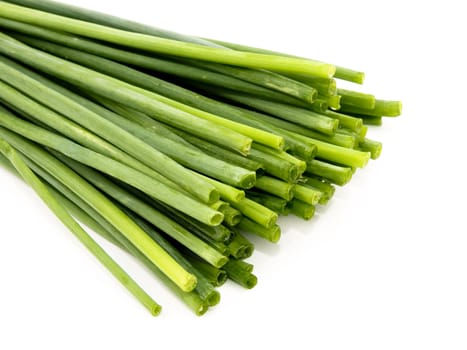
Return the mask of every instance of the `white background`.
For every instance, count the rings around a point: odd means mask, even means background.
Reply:
[[[70,0],[66,2],[104,11],[179,32],[265,47],[364,70],[368,76],[363,90],[383,98],[404,100],[403,117],[386,121],[383,128],[372,128],[368,135],[385,143],[381,158],[356,174],[352,182],[337,192],[335,199],[309,223],[291,217],[282,220],[283,238],[277,246],[258,241],[253,259],[260,282],[254,290],[247,291],[230,284],[221,288],[222,303],[200,318],[195,316],[157,281],[123,254],[114,253],[164,308],[159,318],[152,318],[84,249],[50,213],[28,187],[0,168],[0,349],[215,349],[253,348],[270,349],[467,349],[467,271],[465,137],[467,130],[465,99],[465,17],[459,1],[432,2],[296,1],[100,1]]]

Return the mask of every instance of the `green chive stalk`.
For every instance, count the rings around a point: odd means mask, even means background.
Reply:
[[[245,259],[251,256],[254,250],[254,245],[244,236],[240,232],[236,231],[233,240],[228,244],[227,248],[230,255],[237,259]],[[229,261],[231,260],[233,259],[229,259]]]
[[[216,266],[221,266],[227,260],[224,256],[213,250],[207,245],[175,221],[169,218],[157,208],[148,204],[131,193],[122,187],[116,184],[97,172],[83,165],[62,156],[61,159],[64,163],[88,181],[112,198],[137,214],[195,253],[210,263]]]
[[[249,198],[262,205],[270,209],[275,212],[279,215],[284,215],[286,212],[287,200],[263,193],[253,191],[249,191],[247,194]]]
[[[349,105],[343,105],[341,109],[343,113],[348,113],[353,115],[357,114],[358,116],[363,118],[370,117],[379,117],[383,116],[390,117],[396,117],[401,115],[402,109],[402,105],[401,101],[385,100],[376,99],[375,103],[373,108],[365,108]]]
[[[357,118],[344,114],[329,110],[328,110],[323,113],[328,117],[337,119],[339,122],[339,126],[343,128],[346,128],[352,130],[356,132],[359,132],[363,124],[361,118]]]
[[[175,101],[124,82],[46,53],[23,44],[7,35],[0,33],[0,52],[46,73],[66,81],[85,90],[90,90],[97,94],[141,111],[158,120],[200,136],[210,141],[218,143],[242,153],[247,153],[251,145],[252,139],[216,123],[210,120],[225,120],[205,112],[203,117],[212,119],[207,120],[191,114],[173,106],[182,107],[190,107]]]
[[[64,31],[87,37],[133,48],[169,55],[196,59],[237,66],[274,70],[282,72],[305,74],[327,78],[332,77],[335,72],[335,67],[328,64],[309,60],[294,58],[287,58],[279,56],[233,51],[220,48],[214,48],[162,38],[155,37],[150,35],[135,33],[60,16],[45,12],[1,2],[0,11],[3,17],[28,23],[56,30]]]
[[[280,239],[281,235],[281,230],[279,225],[274,225],[270,228],[266,228],[258,224],[247,218],[243,218],[241,222],[238,224],[237,228],[242,231],[251,234],[261,237],[273,243],[277,243]]]
[[[288,182],[285,182],[275,178],[267,176],[260,176],[257,180],[254,188],[273,195],[288,201],[292,199],[294,194],[293,190],[296,185]]]
[[[304,177],[304,182],[303,186],[306,186],[318,191],[322,193],[320,200],[319,199],[319,204],[324,205],[328,203],[329,201],[333,196],[335,192],[335,187],[327,182],[321,180],[317,178],[311,177]]]
[[[229,263],[222,268],[226,271],[229,278],[243,287],[248,289],[252,289],[257,283],[257,277],[234,263]]]
[[[267,228],[271,227],[276,224],[278,217],[277,213],[258,203],[254,201],[247,198],[245,198],[238,203],[231,203],[232,207],[240,211],[244,216],[249,218],[262,226]]]
[[[213,285],[216,287],[220,287],[225,283],[228,278],[227,273],[223,270],[216,268],[209,264],[208,264],[194,256],[190,254],[186,256],[190,263],[194,267],[203,274],[206,279]]]
[[[371,116],[371,117],[364,115],[357,114],[353,114],[354,117],[361,118],[363,119],[363,126],[369,126],[367,125],[375,126],[379,126],[383,125],[383,117],[381,116]]]
[[[224,219],[223,223],[231,227],[238,225],[238,224],[241,220],[243,216],[241,212],[229,206],[220,211],[224,214]]]
[[[366,138],[365,137],[361,143],[360,141],[358,148],[362,151],[371,153],[371,158],[375,160],[376,159],[378,159],[382,151],[382,143],[377,141]]]
[[[126,151],[133,156],[150,167],[177,183],[183,188],[197,197],[206,203],[215,202],[218,198],[218,194],[213,186],[195,177],[185,168],[129,133],[67,97],[17,70],[7,64],[0,56],[0,67],[2,70],[2,75],[0,79],[50,107],[72,120],[95,133],[121,149]]]
[[[159,314],[161,310],[161,306],[150,297],[90,236],[81,227],[55,197],[30,169],[22,158],[9,143],[7,143],[4,139],[0,138],[0,151],[14,166],[17,171],[28,185],[30,185],[38,195],[57,217],[78,239],[107,269],[151,314],[155,316]]]
[[[314,216],[315,210],[315,206],[312,205],[304,202],[298,199],[295,198],[287,204],[292,214],[305,220],[309,220]]]
[[[308,163],[307,170],[310,173],[316,176],[321,177],[327,180],[340,186],[347,184],[352,178],[352,171],[350,167],[345,167],[339,166],[318,160],[315,159]]]
[[[376,101],[375,97],[373,95],[344,89],[338,89],[337,94],[341,96],[341,106],[352,106],[360,108],[368,109],[372,109],[375,107]]]
[[[318,204],[320,200],[322,195],[321,191],[310,188],[303,185],[297,184],[294,188],[294,199],[297,199],[310,205],[314,205]]]

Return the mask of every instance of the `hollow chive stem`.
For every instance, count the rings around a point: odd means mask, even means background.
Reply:
[[[189,260],[190,264],[203,274],[204,277],[212,284],[216,287],[222,286],[226,281],[228,277],[225,271],[208,264],[196,257],[190,254],[185,257]]]
[[[226,264],[223,268],[226,272],[229,278],[240,285],[248,289],[252,289],[257,283],[257,277],[250,272],[247,271],[240,266],[234,262]]]
[[[318,160],[314,160],[308,163],[307,171],[312,174],[325,179],[340,186],[347,184],[352,178],[352,171],[350,167],[343,167],[332,164]]]
[[[315,130],[328,135],[333,135],[338,127],[338,120],[327,117],[302,108],[297,107],[266,100],[236,92],[231,92],[224,90],[215,89],[215,94],[233,101],[272,115],[278,118],[287,120],[305,127],[311,129]]]
[[[171,237],[197,254],[210,263],[216,266],[220,266],[227,261],[225,257],[214,250],[210,249],[205,243],[192,234],[182,226],[162,213],[158,209],[148,204],[120,186],[117,185],[97,172],[83,165],[71,160],[60,157],[65,164],[75,171],[88,181],[115,200],[133,211]]]
[[[335,72],[335,67],[331,65],[304,59],[286,58],[278,56],[234,51],[220,48],[214,48],[141,34],[129,32],[104,26],[69,18],[6,3],[0,3],[0,11],[4,17],[53,29],[60,30],[116,44],[168,55],[185,57],[214,62],[232,65],[296,73],[308,74],[327,78],[332,77]]]
[[[275,157],[282,159],[292,164],[296,167],[298,175],[297,176],[297,180],[306,169],[306,161],[303,160],[295,157],[287,152],[275,150],[268,147],[266,147],[262,145],[255,145],[252,147],[256,150],[254,151],[259,151],[263,153],[264,154],[268,154]]]
[[[232,207],[238,210],[245,216],[249,218],[255,222],[267,228],[273,226],[276,222],[278,218],[277,214],[271,210],[247,198],[245,198],[237,203],[230,203]]]
[[[285,182],[275,178],[267,176],[260,176],[257,180],[255,188],[264,192],[271,194],[288,201],[292,199],[295,192],[293,191],[295,184]]]
[[[337,119],[339,122],[339,126],[345,128],[358,132],[361,128],[363,123],[361,119],[362,118],[357,118],[344,114],[329,110],[323,113],[328,117]]]
[[[204,299],[210,307],[218,304],[220,300],[220,294],[216,291],[214,287],[201,272],[188,261],[181,252],[177,249],[154,228],[150,224],[127,209],[123,209],[124,212],[153,239],[162,247],[186,270],[196,276],[197,282],[195,289],[203,301]]]
[[[103,195],[69,168],[45,151],[22,137],[7,130],[0,127],[0,136],[22,153],[47,171],[78,195],[110,222],[152,262],[165,274],[184,291],[191,291],[196,286],[196,278],[185,270],[178,264],[159,246],[149,237],[131,220]]]
[[[291,132],[312,138],[316,139],[332,144],[347,148],[354,148],[356,142],[355,138],[350,135],[344,135],[338,133],[339,129],[337,129],[335,134],[331,136],[320,133],[290,122],[276,118],[270,117],[265,116],[265,120],[269,123],[275,126]]]
[[[352,106],[360,108],[371,109],[375,108],[376,100],[374,95],[344,89],[338,89],[337,92],[341,97],[341,106]]]
[[[322,100],[328,105],[328,107],[334,110],[339,110],[341,107],[341,96],[339,95],[333,95],[331,96],[319,97],[318,96],[317,101]]]
[[[261,237],[273,243],[277,243],[280,239],[281,235],[281,230],[279,225],[274,225],[270,228],[266,228],[262,226],[247,218],[243,218],[241,222],[238,224],[237,228],[242,231]]]
[[[35,99],[45,104],[52,109],[58,111],[72,120],[102,137],[111,143],[125,151],[150,167],[164,175],[206,203],[212,202],[218,199],[218,194],[212,186],[195,177],[185,168],[129,133],[67,97],[8,65],[8,61],[3,60],[0,56],[0,67],[2,70],[2,75],[0,79],[29,95]]]
[[[320,191],[301,185],[297,184],[294,188],[294,199],[297,199],[301,201],[310,205],[314,205],[318,204],[321,198],[322,194]]]
[[[359,143],[358,149],[359,149],[365,152],[370,152],[371,154],[371,158],[375,160],[376,159],[378,159],[382,151],[382,143],[377,141],[366,138],[364,138],[362,142]]]
[[[313,177],[304,177],[305,182],[304,184],[305,186],[309,186],[323,193],[323,195],[320,201],[320,204],[326,204],[321,202],[323,202],[323,198],[325,198],[325,202],[329,201],[329,199],[331,199],[335,192],[335,187],[329,183]]]
[[[312,205],[304,202],[298,199],[293,198],[288,204],[291,213],[298,217],[299,217],[305,220],[310,220],[314,215],[315,211],[315,207]]]
[[[284,199],[274,196],[259,192],[252,191],[248,191],[248,198],[249,198],[262,205],[263,205],[273,211],[280,215],[284,215],[286,212],[286,206],[288,201]]]
[[[364,108],[348,105],[342,106],[341,111],[344,113],[349,113],[353,115],[357,114],[358,116],[363,118],[367,117],[379,117],[383,116],[390,117],[396,117],[401,115],[402,109],[402,101],[384,100],[376,99],[375,104],[373,108]]]
[[[237,259],[245,259],[249,257],[253,254],[254,249],[254,245],[244,236],[237,230],[232,241],[228,244],[227,249],[230,255]],[[234,259],[229,259],[230,262]]]
[[[205,112],[211,120],[200,118],[173,106],[175,104],[180,107],[189,107],[172,100],[92,70],[28,46],[0,32],[0,52],[46,73],[66,81],[85,90],[91,90],[95,93],[141,111],[156,119],[195,134],[233,149],[241,153],[247,153],[251,145],[252,139],[237,132],[231,130],[223,126],[211,121],[224,119]]]
[[[224,214],[224,219],[223,223],[226,224],[231,227],[238,225],[238,224],[241,220],[243,216],[242,216],[241,212],[229,206],[220,211]]]
[[[10,161],[21,176],[32,188],[57,217],[78,239],[112,274],[151,314],[155,316],[159,314],[161,310],[161,306],[156,302],[127,274],[81,227],[72,217],[68,212],[56,199],[48,190],[46,186],[39,180],[29,168],[18,153],[4,140],[0,137],[0,152]]]
[[[223,215],[207,206],[153,179],[136,170],[105,156],[83,147],[63,137],[28,122],[21,120],[5,110],[0,110],[0,125],[1,125],[29,139],[56,150],[68,156],[77,161],[95,168],[107,174],[117,178],[153,196],[170,205],[175,207],[186,213],[195,217],[201,221],[211,225],[217,225],[221,223],[223,219]]]
[[[201,298],[198,292],[198,283],[194,290],[190,292],[184,292],[169,279],[137,249],[117,230],[93,209],[59,182],[55,181],[54,186],[59,185],[56,189],[49,185],[48,188],[52,192],[59,202],[67,208],[71,214],[84,224],[106,239],[128,252],[139,260],[167,286],[191,309],[198,315],[202,315],[207,311],[208,307],[207,303]]]

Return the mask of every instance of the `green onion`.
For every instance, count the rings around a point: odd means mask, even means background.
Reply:
[[[393,117],[400,116],[402,109],[402,105],[401,101],[385,100],[376,99],[375,103],[373,108],[363,108],[358,106],[348,105],[342,105],[341,111],[345,113],[356,114],[361,118],[372,117],[382,117],[380,116]]]
[[[303,218],[301,219],[309,220],[313,217],[315,212],[315,208],[314,205],[309,204],[302,201],[298,199],[293,199],[289,202],[288,206],[290,210],[290,212],[298,217]]]

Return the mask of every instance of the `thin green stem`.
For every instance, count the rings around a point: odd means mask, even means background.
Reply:
[[[312,205],[299,200],[300,199],[292,199],[294,200],[290,201],[288,205],[291,213],[298,217],[299,217],[305,220],[310,220],[314,215],[315,211],[315,207]]]
[[[155,316],[159,314],[161,310],[161,306],[150,297],[90,236],[82,228],[72,217],[68,212],[53,195],[49,192],[47,188],[36,176],[30,169],[18,153],[4,140],[0,137],[0,152],[13,164],[15,168],[27,184],[31,186],[36,193],[58,218],[78,239],[114,276],[118,281],[146,307],[151,314]]]
[[[257,189],[284,199],[288,201],[292,199],[294,194],[293,190],[295,185],[291,183],[282,181],[268,176],[260,176],[257,180],[255,187]]]
[[[350,167],[343,167],[332,164],[318,160],[313,160],[308,163],[307,172],[308,172],[316,176],[321,177],[327,180],[340,186],[347,184],[352,178],[352,171]]]

